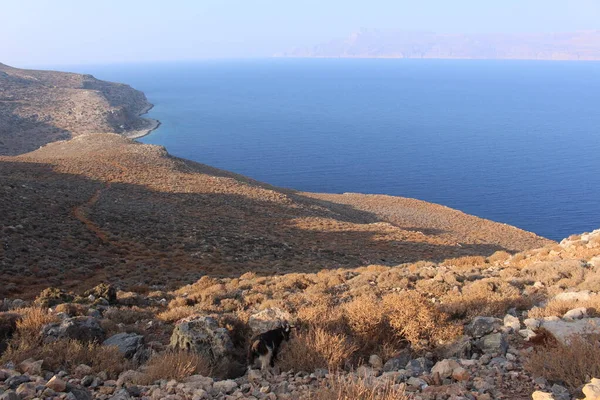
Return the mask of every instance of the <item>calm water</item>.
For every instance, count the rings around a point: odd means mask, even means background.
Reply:
[[[517,226],[554,239],[600,227],[600,63],[502,61],[398,60],[276,60],[212,61],[182,64],[157,64],[74,68],[102,79],[125,82],[145,92],[155,107],[149,115],[162,121],[161,128],[140,141],[165,146],[171,154],[233,171],[273,184],[307,191],[379,193],[412,197],[453,207],[468,213]]]

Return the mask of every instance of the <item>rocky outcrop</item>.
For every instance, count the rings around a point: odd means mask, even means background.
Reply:
[[[182,320],[177,323],[174,329],[170,341],[171,348],[192,351],[209,356],[212,360],[220,360],[229,356],[234,348],[233,344],[227,329],[219,327],[218,323],[214,318],[206,316],[194,316]]]
[[[92,317],[85,316],[81,317],[66,318],[62,322],[49,324],[43,327],[42,332],[43,341],[50,342],[62,339],[69,339],[78,340],[84,342],[102,342],[105,336],[105,332],[100,325],[98,320]]]
[[[284,322],[291,323],[292,317],[289,313],[279,308],[268,308],[252,315],[249,317],[248,324],[254,334],[259,334],[281,327]]]

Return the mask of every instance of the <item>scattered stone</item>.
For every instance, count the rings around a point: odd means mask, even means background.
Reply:
[[[518,332],[519,331],[521,326],[518,318],[512,315],[508,314],[504,316],[504,326],[506,327],[510,327],[514,332]]]
[[[60,378],[56,376],[53,376],[46,384],[45,386],[55,391],[56,392],[64,392],[66,389],[67,385],[65,381],[64,381]]]
[[[238,385],[234,380],[223,380],[225,381],[220,381],[214,382],[213,386],[213,390],[217,393],[230,393],[239,386]]]
[[[43,360],[35,360],[30,358],[30,359],[25,360],[19,364],[19,369],[24,373],[31,375],[41,375],[42,373]]]
[[[437,373],[442,379],[451,377],[455,369],[461,368],[458,362],[454,360],[447,359],[437,362],[431,370],[432,375]]]
[[[541,321],[537,319],[533,318],[529,318],[524,320],[524,325],[529,329],[534,330],[539,328],[541,324]]]
[[[505,354],[508,348],[508,344],[505,337],[502,333],[491,333],[481,338],[475,342],[475,345],[482,351],[487,354],[491,354],[495,353],[503,355]]]
[[[532,395],[532,400],[555,400],[552,394],[550,393],[539,391],[535,391]]]
[[[559,320],[544,320],[541,326],[552,334],[555,338],[563,343],[568,344],[570,335],[579,335],[587,333],[600,333],[600,318],[583,318],[583,319],[571,321]]]
[[[571,292],[565,292],[557,294],[554,298],[554,300],[563,301],[586,301],[590,300],[590,291],[588,290],[583,290],[585,291]]]
[[[429,359],[422,357],[412,360],[407,363],[406,368],[414,377],[423,375],[429,373],[430,369],[433,364]]]
[[[386,361],[383,367],[383,372],[396,371],[405,368],[407,364],[411,359],[409,351],[405,351],[400,353],[394,357]]]

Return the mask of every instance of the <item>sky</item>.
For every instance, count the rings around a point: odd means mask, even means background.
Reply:
[[[600,30],[600,0],[325,0],[2,0],[0,11],[0,62],[18,67],[190,60],[209,58],[264,57],[298,47],[310,46],[333,39],[345,37],[361,28],[404,30],[425,30],[440,33],[484,33],[561,32],[581,30]]]

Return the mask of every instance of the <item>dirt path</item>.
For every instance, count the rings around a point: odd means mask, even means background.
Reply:
[[[97,189],[91,197],[84,203],[78,206],[73,207],[72,214],[73,212],[74,217],[84,224],[87,228],[90,231],[104,243],[111,244],[107,233],[91,220],[89,218],[86,211],[89,211],[99,200],[103,192],[110,189],[112,185],[112,182],[117,181],[126,174],[127,168],[116,162],[112,161],[106,162],[120,171],[117,177],[106,183],[103,188]]]

